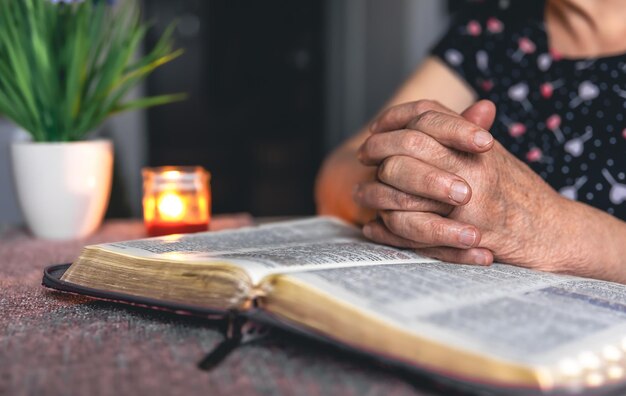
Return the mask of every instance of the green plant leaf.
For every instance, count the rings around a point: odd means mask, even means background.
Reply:
[[[144,56],[137,56],[150,25],[142,22],[137,0],[125,0],[113,8],[104,1],[93,2],[88,0],[69,4],[56,4],[48,0],[0,0],[0,112],[30,132],[36,141],[57,141],[78,140],[101,124],[107,117],[122,111],[130,111],[169,103],[184,99],[183,94],[165,95],[123,102],[128,93],[159,67],[181,55],[183,50],[173,50],[173,25],[169,26],[155,45]]]

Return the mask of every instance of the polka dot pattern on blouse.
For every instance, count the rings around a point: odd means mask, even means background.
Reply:
[[[497,117],[491,132],[499,142],[513,154],[526,163],[563,196],[586,203],[626,221],[626,54],[601,58],[567,59],[550,50],[544,22],[544,1],[511,2],[505,1],[471,3],[453,21],[448,32],[432,52],[462,77],[473,89],[479,98],[492,100],[497,105]]]

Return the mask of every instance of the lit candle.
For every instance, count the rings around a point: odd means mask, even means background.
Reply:
[[[209,184],[211,175],[201,167],[175,167],[169,166],[156,168],[144,168],[142,172],[144,183],[144,193],[143,202],[145,226],[149,235],[154,236],[205,231],[209,228],[211,197]]]

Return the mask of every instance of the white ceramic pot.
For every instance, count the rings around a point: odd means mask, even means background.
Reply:
[[[113,146],[110,140],[95,140],[64,143],[51,143],[17,142],[12,144],[12,155],[13,175],[19,202],[25,219],[32,233],[39,238],[65,240],[85,237],[95,231],[101,223],[108,204],[111,188],[113,165]]]

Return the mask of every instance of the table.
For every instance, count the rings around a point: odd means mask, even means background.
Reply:
[[[431,386],[426,391],[423,380],[362,359],[329,346],[279,331],[273,331],[265,339],[239,347],[216,368],[209,372],[198,369],[196,364],[223,339],[216,323],[202,318],[179,316],[173,314],[90,299],[49,290],[40,286],[43,268],[52,264],[72,262],[83,245],[144,237],[143,225],[137,220],[115,220],[106,222],[96,234],[82,241],[54,242],[33,239],[24,230],[10,229],[1,235],[0,244],[0,395],[228,395],[321,395],[330,394],[353,395],[437,395]],[[234,227],[251,222],[247,215],[233,216],[216,216],[211,224],[214,229]]]

